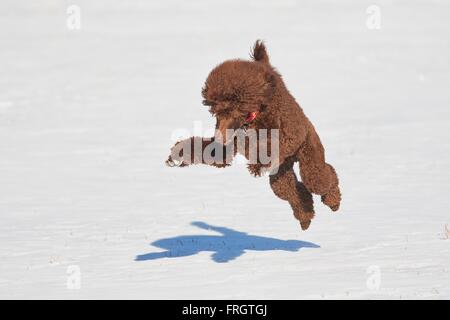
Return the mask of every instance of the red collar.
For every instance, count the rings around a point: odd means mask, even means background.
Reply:
[[[248,113],[247,117],[245,121],[248,124],[254,121],[254,119],[258,116],[259,112],[255,111],[253,112]]]
[[[246,132],[248,127],[252,121],[253,122],[255,120],[259,113],[258,111],[253,111],[255,112],[249,112],[246,119],[245,120],[244,124],[241,126],[241,130],[242,129]]]

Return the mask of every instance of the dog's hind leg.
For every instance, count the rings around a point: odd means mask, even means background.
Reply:
[[[295,218],[299,220],[303,230],[307,230],[314,216],[313,199],[311,194],[302,182],[299,182],[292,167],[293,167],[292,161],[281,165],[277,173],[270,176],[270,184],[273,191],[278,197],[289,202],[292,208]]]
[[[320,195],[323,203],[329,207],[333,211],[337,211],[339,208],[341,197],[338,178],[334,168],[329,164],[325,162],[324,149],[319,138],[311,124],[311,129],[304,143],[298,153],[298,157],[300,164],[300,175],[303,182],[307,189],[312,193]]]

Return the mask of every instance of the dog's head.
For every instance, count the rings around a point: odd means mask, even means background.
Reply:
[[[202,95],[204,99],[203,104],[209,106],[209,110],[212,115],[216,117],[216,140],[224,144],[230,141],[232,137],[228,136],[226,130],[229,129],[235,130],[243,126],[250,115],[255,112],[262,116],[266,112],[275,91],[275,84],[276,80],[275,72],[270,65],[265,47],[262,42],[257,41],[252,52],[253,61],[235,60],[226,61],[213,69],[209,75],[202,91]]]

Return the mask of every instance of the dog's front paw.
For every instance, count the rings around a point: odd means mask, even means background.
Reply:
[[[264,166],[261,164],[248,164],[247,167],[248,171],[255,177],[260,177],[262,174],[262,170]]]

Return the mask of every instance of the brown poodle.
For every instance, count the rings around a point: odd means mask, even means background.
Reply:
[[[325,162],[324,149],[314,127],[286,87],[281,76],[271,65],[264,43],[257,40],[251,54],[253,61],[235,60],[226,61],[212,70],[207,79],[202,92],[203,104],[209,106],[211,112],[216,118],[216,136],[211,138],[192,137],[175,144],[166,163],[171,167],[176,163],[180,166],[202,163],[218,167],[229,166],[236,151],[228,152],[230,144],[236,146],[236,136],[229,134],[229,128],[243,133],[239,128],[259,130],[264,129],[270,130],[278,129],[278,160],[270,164],[257,161],[248,165],[249,172],[258,177],[270,167],[270,185],[275,194],[280,198],[289,202],[293,210],[294,216],[299,220],[303,231],[308,228],[314,216],[313,200],[312,193],[320,195],[322,202],[334,211],[338,210],[341,198],[337,175],[333,167]],[[297,178],[292,166],[299,161],[301,182]],[[251,146],[246,145],[242,154],[249,160]],[[204,151],[209,148],[213,161],[204,158]],[[266,138],[265,142],[270,145],[272,138]]]

